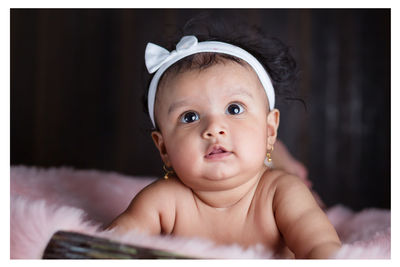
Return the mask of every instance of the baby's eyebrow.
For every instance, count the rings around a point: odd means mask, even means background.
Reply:
[[[245,90],[241,88],[237,89],[231,91],[226,94],[226,96],[230,98],[236,96],[246,96],[252,98],[254,98],[252,94],[246,90]]]
[[[168,110],[168,114],[170,114],[175,110],[183,106],[188,106],[189,104],[190,103],[186,100],[182,100],[175,102],[170,106]]]

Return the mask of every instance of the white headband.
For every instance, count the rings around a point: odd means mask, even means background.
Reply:
[[[211,41],[199,42],[195,36],[183,36],[176,46],[176,50],[170,52],[164,48],[152,43],[147,44],[145,52],[145,64],[150,74],[156,72],[149,86],[148,99],[148,107],[150,118],[155,128],[154,109],[155,98],[159,80],[164,72],[173,64],[181,59],[190,55],[205,52],[221,53],[231,55],[244,60],[252,67],[258,76],[260,81],[264,88],[268,99],[270,110],[274,109],[275,96],[274,89],[268,74],[259,61],[249,53],[241,48],[230,44],[216,41]]]

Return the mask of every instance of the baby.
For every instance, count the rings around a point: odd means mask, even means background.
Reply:
[[[151,135],[165,165],[166,173],[165,177],[149,185],[136,196],[126,210],[108,226],[122,232],[137,229],[152,234],[174,235],[184,237],[199,237],[213,240],[218,244],[230,244],[237,243],[245,247],[261,243],[281,256],[301,258],[329,258],[342,246],[334,228],[316,202],[308,188],[298,177],[271,167],[271,154],[276,141],[280,113],[275,107],[275,93],[273,84],[267,70],[269,66],[244,49],[222,40],[200,41],[192,34],[181,38],[173,52],[151,43],[146,46],[145,58],[148,71],[155,74],[149,86],[148,99],[149,114],[155,128]]]

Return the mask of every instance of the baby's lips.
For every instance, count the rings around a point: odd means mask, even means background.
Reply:
[[[212,145],[212,147],[211,145],[207,151],[206,155],[205,155],[206,157],[211,155],[214,154],[229,152],[229,151],[222,146],[218,145]]]

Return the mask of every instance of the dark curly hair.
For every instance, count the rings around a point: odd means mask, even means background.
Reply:
[[[188,35],[192,35],[196,36],[199,42],[206,41],[219,41],[229,43],[242,48],[254,56],[264,67],[268,73],[272,81],[275,90],[276,100],[276,106],[279,107],[284,100],[298,100],[303,101],[295,96],[295,85],[298,74],[297,65],[287,46],[277,38],[270,37],[264,34],[259,27],[246,25],[245,23],[232,23],[220,18],[212,18],[208,15],[202,15],[190,20],[184,25],[182,29],[169,38],[166,43],[161,45],[170,51],[175,49],[176,45],[183,36]],[[231,60],[243,65],[242,60],[233,56],[223,54],[203,53],[199,53],[184,58],[172,65],[163,75],[160,80],[159,87],[164,77],[172,73],[176,73],[194,69],[203,69],[218,63],[222,60]],[[147,84],[143,98],[144,109],[148,115],[147,100],[147,95],[148,89],[152,76],[148,76]]]

